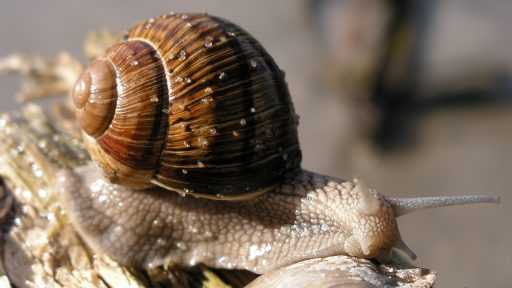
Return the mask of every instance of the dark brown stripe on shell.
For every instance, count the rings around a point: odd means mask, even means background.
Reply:
[[[110,126],[103,136],[99,138],[98,142],[107,153],[126,166],[143,170],[152,170],[158,162],[167,131],[167,126],[168,94],[164,69],[156,52],[149,44],[139,41],[128,41],[111,47],[107,52],[107,56],[115,68],[118,76],[117,80],[118,86],[118,100],[116,106],[116,113]]]

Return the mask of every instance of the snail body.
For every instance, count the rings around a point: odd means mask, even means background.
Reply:
[[[305,259],[344,254],[360,257],[372,257],[377,255],[381,249],[390,249],[395,243],[398,233],[391,207],[384,202],[378,203],[379,207],[369,207],[358,191],[362,187],[353,183],[305,171],[293,178],[287,178],[273,193],[267,193],[252,201],[236,202],[216,201],[184,197],[155,188],[142,191],[110,183],[97,170],[90,167],[79,170],[77,175],[65,171],[59,175],[59,184],[65,204],[73,222],[89,245],[127,266],[142,267],[152,267],[170,263],[176,263],[183,266],[190,266],[202,263],[212,267],[231,269],[246,269],[260,274]],[[354,217],[357,209],[374,209],[374,215]],[[361,225],[362,221],[366,221],[374,226]],[[368,197],[379,197],[374,194]]]
[[[414,210],[424,208],[473,203],[496,202],[498,198],[489,196],[465,196],[399,199],[384,197],[357,180],[348,181],[307,171],[284,178],[274,190],[251,201],[215,201],[181,196],[156,187],[144,190],[135,189],[111,183],[93,164],[74,170],[64,170],[58,173],[57,184],[62,203],[75,227],[83,238],[96,252],[106,254],[123,265],[146,268],[172,263],[184,266],[190,266],[202,263],[212,267],[228,269],[245,269],[258,273],[263,273],[307,259],[339,255],[347,255],[363,258],[377,258],[385,262],[392,249],[400,249],[415,259],[414,253],[402,242],[395,218]]]
[[[107,254],[122,264],[144,268],[171,263],[187,266],[202,263],[212,267],[246,269],[259,274],[307,259],[336,255],[349,255],[354,257],[387,259],[392,249],[401,249],[414,259],[414,254],[402,241],[395,218],[417,209],[470,203],[497,202],[497,197],[471,196],[400,199],[382,196],[359,181],[348,181],[302,170],[300,166],[301,154],[297,138],[297,118],[281,71],[260,44],[238,26],[221,19],[201,14],[175,14],[148,20],[132,28],[124,41],[108,49],[105,56],[94,61],[78,80],[73,92],[78,121],[82,128],[85,145],[96,164],[58,172],[56,183],[62,204],[78,232],[95,251]],[[241,201],[211,201],[216,200],[245,200]]]
[[[92,157],[112,182],[135,188],[145,188],[156,185],[185,194],[192,194],[209,198],[230,199],[249,198],[271,188],[283,174],[300,170],[301,155],[298,142],[296,116],[283,74],[274,61],[255,39],[236,25],[216,17],[202,14],[163,15],[143,22],[130,29],[123,41],[110,47],[103,56],[91,63],[78,79],[73,92],[78,121],[84,132],[84,141]]]

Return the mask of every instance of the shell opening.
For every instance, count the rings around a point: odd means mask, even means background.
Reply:
[[[413,260],[415,260],[417,259],[417,255],[412,251],[402,239],[399,239],[393,248],[394,248],[403,252],[404,253]]]

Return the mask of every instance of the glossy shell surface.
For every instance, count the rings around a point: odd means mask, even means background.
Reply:
[[[245,198],[272,188],[283,174],[300,170],[301,156],[297,132],[297,119],[283,73],[271,57],[253,37],[239,27],[225,20],[205,14],[169,14],[142,22],[130,29],[123,41],[109,48],[103,57],[93,62],[77,81],[73,97],[89,152],[110,179],[115,182],[141,188],[157,185],[182,193],[218,199],[234,199]]]

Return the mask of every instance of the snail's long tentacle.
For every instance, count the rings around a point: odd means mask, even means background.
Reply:
[[[391,205],[397,217],[410,213],[417,210],[431,208],[451,206],[484,203],[494,203],[496,204],[500,202],[500,198],[498,196],[478,195],[467,195],[463,196],[447,196],[425,197],[403,198],[384,197]]]

